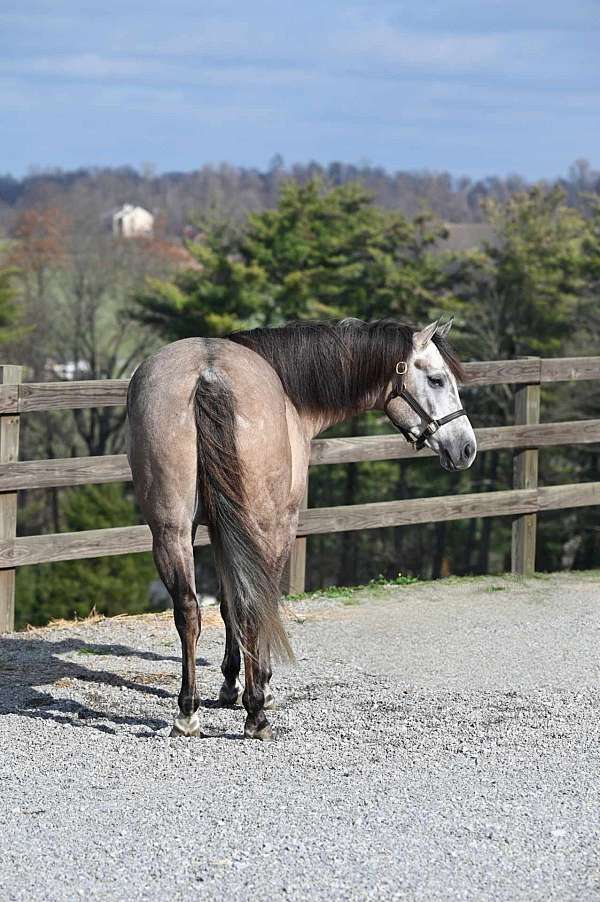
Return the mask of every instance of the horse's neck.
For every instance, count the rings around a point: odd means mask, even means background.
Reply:
[[[384,393],[383,392],[375,397],[367,398],[364,403],[357,409],[346,410],[342,408],[336,411],[328,412],[302,411],[300,414],[304,432],[308,439],[314,438],[326,430],[334,426],[342,423],[369,410],[377,409],[381,409],[383,404],[382,398]]]

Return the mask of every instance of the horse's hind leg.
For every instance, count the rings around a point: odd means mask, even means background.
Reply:
[[[225,707],[240,705],[242,698],[242,689],[239,679],[241,660],[239,645],[230,624],[226,601],[220,589],[220,607],[221,615],[225,625],[226,635],[225,651],[221,669],[224,681],[219,693],[219,704]]]
[[[226,635],[225,651],[221,669],[224,679],[219,694],[218,702],[221,706],[226,707],[239,706],[242,702],[243,689],[240,683],[239,678],[241,667],[241,655],[238,643],[234,635],[229,622],[226,602],[223,598],[220,603],[221,615],[225,625]],[[264,657],[264,666],[261,671],[263,681],[264,703],[264,710],[272,708],[275,702],[270,683],[272,672],[270,655],[267,651]]]
[[[273,732],[264,711],[274,707],[275,702],[270,683],[272,676],[271,657],[269,648],[263,643],[259,646],[256,636],[247,630],[245,642],[247,651],[244,655],[245,675],[245,687],[242,700],[247,713],[244,731],[244,737],[267,741],[273,739]],[[282,551],[278,556],[275,568],[276,580],[280,581],[295,537],[297,521],[297,515],[295,515],[280,539]]]
[[[263,706],[266,711],[275,707],[275,698],[270,683],[272,676],[271,656],[268,648],[264,650],[260,676],[264,697],[264,701]],[[277,571],[281,580],[296,536],[297,520],[297,515],[293,520],[285,536],[283,544],[283,550],[278,560]]]
[[[191,522],[179,525],[162,526],[153,530],[153,554],[159,573],[173,600],[175,624],[181,640],[182,650],[182,682],[178,700],[180,709],[170,736],[200,736],[200,723],[197,713],[200,701],[196,685],[196,647],[201,628],[201,615],[196,594]]]
[[[268,686],[268,673],[270,673],[270,663],[260,660],[259,644],[255,635],[247,632],[246,639],[247,650],[244,655],[245,673],[245,688],[243,694],[243,703],[247,713],[244,731],[244,737],[267,741],[273,739],[273,731],[265,715],[266,699],[265,686]]]
[[[218,595],[220,602],[220,611],[225,627],[226,638],[224,656],[221,667],[224,680],[219,693],[218,704],[224,707],[230,707],[240,705],[243,700],[243,689],[240,683],[239,678],[241,667],[241,655],[239,645],[230,624],[227,604],[222,587],[220,585]],[[262,664],[257,677],[261,682],[264,697],[263,710],[269,710],[275,706],[275,699],[270,684],[272,673],[271,659],[269,649],[264,649]],[[295,533],[291,532],[279,561],[278,570],[282,573],[289,554]]]
[[[275,699],[270,685],[270,681],[272,677],[272,670],[270,652],[267,650],[264,655],[263,665],[261,669],[262,686],[264,695],[264,701],[263,706],[265,710],[272,709],[275,705]]]

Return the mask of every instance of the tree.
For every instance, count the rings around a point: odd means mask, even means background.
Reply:
[[[15,282],[17,270],[13,267],[0,268],[0,346],[4,347],[15,341],[27,331],[27,327],[23,324],[18,305],[17,292],[15,288]]]
[[[17,218],[13,231],[13,238],[6,262],[14,268],[20,288],[20,306],[24,321],[32,324],[31,340],[19,345],[20,363],[29,367],[34,381],[44,381],[46,365],[45,342],[39,337],[48,335],[52,325],[52,306],[50,286],[54,275],[64,260],[64,246],[65,234],[69,223],[64,211],[54,206],[44,206],[37,209],[28,209],[21,212]]]
[[[138,325],[132,330],[128,312],[131,291],[147,274],[168,272],[173,264],[154,242],[116,241],[106,229],[97,208],[84,197],[73,197],[69,210],[51,204],[24,210],[16,220],[8,258],[17,270],[14,282],[24,322],[32,325],[11,350],[16,362],[25,365],[25,380],[125,378],[157,342],[156,336]],[[108,407],[60,413],[48,411],[24,419],[21,434],[21,454],[25,459],[73,456],[83,453],[95,455],[124,450],[125,408]],[[22,530],[59,531],[63,525],[59,492],[54,489],[44,493],[42,505],[38,496],[25,495],[19,522]]]
[[[564,346],[570,331],[584,286],[583,271],[583,243],[587,230],[586,221],[580,213],[564,204],[564,194],[560,189],[548,190],[536,188],[515,195],[502,204],[492,201],[485,202],[487,221],[493,226],[495,238],[481,249],[446,257],[448,286],[460,316],[461,328],[454,333],[454,339],[465,356],[477,359],[512,359],[522,356],[556,356]],[[481,406],[487,420],[507,422],[512,413],[513,390],[507,386],[500,392],[483,392]]]
[[[150,274],[172,271],[173,263],[160,243],[133,239],[114,240],[113,236],[97,229],[78,227],[76,218],[66,241],[66,261],[53,283],[54,314],[52,328],[45,344],[55,373],[74,380],[120,379],[129,377],[135,366],[157,346],[156,335],[138,323],[132,328],[130,313],[132,291]],[[75,427],[88,455],[99,455],[124,449],[123,429],[126,413],[124,409],[107,407],[97,409],[73,411]]]
[[[477,359],[509,359],[527,355],[556,356],[563,352],[572,329],[583,288],[583,242],[588,227],[581,213],[565,205],[562,190],[535,188],[514,195],[503,203],[486,201],[484,208],[488,222],[493,226],[495,238],[481,249],[450,259],[448,269],[449,281],[461,315],[462,329],[458,334],[458,342],[465,355]],[[503,386],[480,390],[468,407],[480,425],[498,425],[512,422],[514,403],[513,387]],[[511,483],[512,465],[510,457],[495,451],[478,459],[473,477],[483,489],[509,487]],[[467,548],[478,548],[478,562],[466,561],[467,568],[487,573],[494,522],[489,518],[481,523],[480,542],[474,542],[475,521],[471,523]],[[546,397],[559,397],[556,389],[546,390]]]
[[[440,266],[430,250],[446,230],[431,217],[423,213],[411,221],[399,214],[386,212],[374,206],[369,194],[360,186],[350,185],[329,189],[321,182],[313,180],[304,185],[289,181],[282,189],[277,209],[250,215],[240,231],[221,223],[209,223],[187,248],[197,261],[197,269],[177,274],[170,282],[152,280],[138,296],[141,320],[157,327],[165,336],[173,339],[196,335],[221,335],[243,326],[275,324],[284,320],[352,315],[368,319],[380,316],[419,318],[436,300],[441,284]]]
[[[494,227],[495,240],[484,245],[483,251],[466,254],[453,274],[454,295],[466,302],[464,313],[468,320],[468,327],[480,353],[499,358],[512,358],[529,354],[556,354],[565,340],[565,329],[572,320],[582,288],[582,243],[587,230],[585,220],[579,212],[565,206],[563,192],[559,189],[548,191],[536,188],[512,197],[504,205],[490,200],[485,205],[488,222]]]

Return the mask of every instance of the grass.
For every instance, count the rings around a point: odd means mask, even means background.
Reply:
[[[87,656],[92,655],[96,656],[105,655],[111,655],[112,653],[111,649],[97,648],[83,647],[78,649],[76,653],[80,655],[85,655]]]
[[[383,589],[401,586],[406,587],[419,583],[419,578],[407,575],[399,574],[394,579],[387,579],[381,575],[377,578],[369,581],[369,583],[349,587],[329,586],[321,590],[286,596],[288,601],[308,600],[318,598],[328,598],[340,600],[344,605],[360,605],[359,599],[354,598],[355,593],[366,590]]]
[[[419,582],[418,577],[404,575],[399,573],[394,579],[387,579],[380,575],[378,578],[370,580],[368,584],[363,588],[400,586],[408,586],[413,585]]]
[[[337,599],[343,604],[348,606],[361,604],[361,600],[354,597],[358,592],[399,587],[409,587],[415,585],[423,585],[442,582],[451,585],[469,583],[481,583],[490,579],[491,574],[458,576],[451,575],[441,580],[421,580],[417,577],[398,573],[397,577],[389,579],[381,575],[365,584],[354,586],[341,586],[333,585],[320,590],[285,596],[289,601],[306,600],[321,598]],[[496,574],[495,579],[502,578],[507,584],[502,585],[495,583],[485,587],[485,592],[492,593],[509,590],[512,585],[520,583],[529,578],[541,581],[551,580],[556,574],[535,572],[531,577],[524,577],[513,573]],[[577,571],[573,573],[579,577],[600,578],[600,569],[591,571]]]

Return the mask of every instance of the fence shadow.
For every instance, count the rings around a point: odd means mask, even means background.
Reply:
[[[131,691],[163,700],[175,699],[178,689],[179,671],[125,674],[106,669],[93,668],[71,658],[65,659],[65,655],[125,657],[135,660],[180,663],[178,657],[133,648],[125,645],[90,642],[72,637],[57,641],[38,640],[17,634],[0,637],[0,716],[13,714],[112,733],[118,732],[110,724],[116,727],[125,725],[141,727],[153,732],[139,735],[149,735],[169,725],[169,721],[156,717],[122,713],[122,703],[116,702],[113,693],[101,691],[108,688]],[[67,697],[51,690],[70,688],[78,682],[86,684],[86,702]],[[153,683],[173,681],[173,690],[162,688]],[[201,657],[197,659],[198,667],[208,666],[210,662]]]

